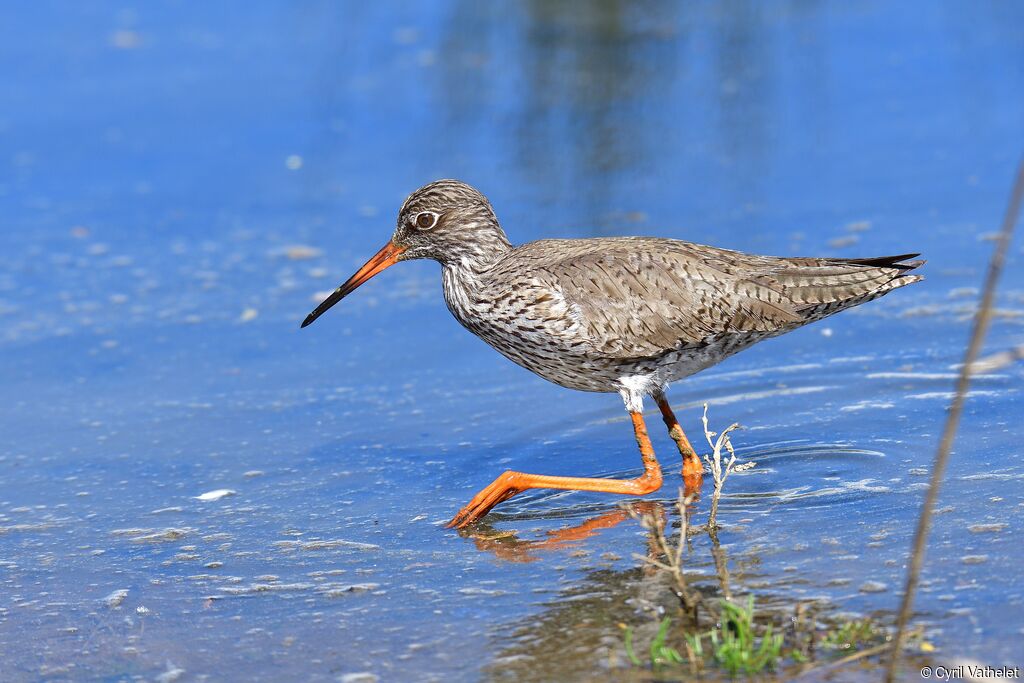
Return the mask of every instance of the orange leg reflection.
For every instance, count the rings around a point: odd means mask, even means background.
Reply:
[[[619,508],[586,520],[575,526],[547,532],[547,537],[539,540],[521,540],[512,532],[487,533],[482,531],[468,532],[469,536],[474,542],[478,550],[492,552],[500,559],[513,562],[531,562],[539,559],[533,552],[540,551],[563,549],[576,542],[592,537],[601,530],[612,528],[634,514],[641,515],[650,513],[663,514],[663,507],[660,503],[648,501],[639,501],[629,504],[628,509]]]

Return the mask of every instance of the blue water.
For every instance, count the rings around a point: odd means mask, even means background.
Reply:
[[[307,312],[387,240],[405,194],[438,177],[459,177],[487,193],[512,240],[622,234],[668,236],[760,253],[853,256],[924,251],[927,280],[848,313],[760,345],[675,387],[670,396],[695,444],[705,400],[713,428],[740,422],[734,443],[758,467],[729,480],[720,517],[734,593],[779,606],[811,601],[837,613],[890,617],[898,602],[907,548],[977,295],[1021,148],[1024,117],[1024,7],[1006,2],[715,3],[249,3],[233,5],[34,3],[7,7],[0,25],[0,354],[0,654],[4,679],[333,680],[365,672],[389,681],[613,677],[622,652],[616,620],[649,621],[634,553],[645,553],[646,535],[606,494],[532,492],[502,505],[474,539],[441,528],[463,503],[504,469],[553,474],[633,476],[640,464],[619,398],[556,388],[508,362],[456,325],[443,305],[436,263],[405,263],[378,277],[306,330],[297,326]],[[1024,601],[1020,580],[1024,458],[1013,432],[1021,414],[1021,364],[976,379],[942,496],[917,607],[939,658],[1021,665]],[[986,352],[1023,343],[1022,239],[1011,254]],[[671,502],[679,483],[674,449],[652,414],[650,426],[669,476],[656,501]],[[696,540],[687,565],[714,585],[709,540]],[[544,542],[548,533],[596,519],[593,536],[565,543]],[[235,493],[206,502],[196,497],[220,488]]]

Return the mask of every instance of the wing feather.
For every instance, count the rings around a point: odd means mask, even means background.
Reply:
[[[574,240],[548,240],[522,245],[515,278],[528,277],[531,283],[561,294],[562,301],[546,301],[552,319],[572,320],[572,326],[559,329],[568,345],[611,360],[655,358],[671,350],[708,344],[724,335],[773,335],[861,302],[919,278],[903,274],[920,265],[920,261],[901,262],[917,254],[867,259],[787,258],[754,255],[675,240],[651,238],[602,238]],[[533,266],[524,272],[524,262]]]

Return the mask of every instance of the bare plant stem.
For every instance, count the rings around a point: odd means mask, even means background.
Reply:
[[[800,680],[812,672],[816,672],[820,674],[821,672],[838,668],[855,661],[883,653],[893,647],[893,643],[883,643],[883,644],[860,651],[823,665],[813,666],[803,669],[795,679]]]
[[[912,552],[890,657],[886,672],[886,683],[893,683],[902,651],[925,553],[932,515],[942,482],[963,409],[973,367],[979,355],[985,335],[991,320],[996,288],[1003,269],[1014,229],[1024,196],[1024,160],[1020,166],[998,239],[989,264],[980,305],[956,384],[956,388],[936,455],[929,487],[922,505],[913,541]]]
[[[712,495],[712,500],[707,523],[706,526],[710,529],[718,530],[719,526],[717,523],[717,515],[721,493],[721,489],[716,483]]]
[[[735,423],[726,428],[720,435],[710,430],[707,415],[707,404],[705,403],[702,419],[703,427],[706,439],[712,450],[711,456],[705,456],[713,477],[714,485],[710,510],[707,525],[708,529],[718,529],[717,515],[722,489],[727,478],[733,471],[739,471],[753,467],[755,463],[747,463],[737,466],[735,453],[728,434],[741,426]],[[730,457],[723,463],[722,451],[724,446]]]

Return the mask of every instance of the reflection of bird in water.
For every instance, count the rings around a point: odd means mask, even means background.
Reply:
[[[665,514],[662,505],[655,501],[636,501],[627,505],[590,517],[575,525],[546,533],[544,538],[536,540],[522,540],[515,531],[497,532],[485,522],[481,522],[473,532],[471,536],[478,550],[492,552],[498,558],[506,561],[522,563],[531,562],[539,559],[535,552],[565,549],[596,535],[601,531],[614,527],[629,517],[639,518],[646,515],[655,518],[664,518]]]
[[[303,328],[368,279],[398,261],[429,257],[441,263],[445,302],[460,323],[514,362],[561,386],[586,391],[619,392],[631,417],[645,473],[629,480],[551,476],[507,471],[476,495],[449,523],[463,528],[518,492],[534,488],[580,490],[639,495],[657,491],[663,479],[642,416],[643,396],[654,398],[683,458],[683,475],[690,490],[699,486],[703,467],[665,399],[667,384],[709,367],[756,342],[797,328],[921,279],[906,273],[924,262],[908,260],[917,254],[862,259],[786,258],[754,255],[676,240],[643,237],[543,240],[512,247],[485,196],[462,182],[444,179],[420,188],[403,203],[391,241],[304,319]]]

